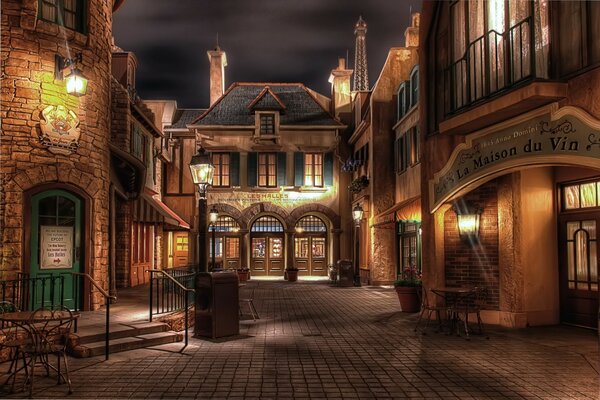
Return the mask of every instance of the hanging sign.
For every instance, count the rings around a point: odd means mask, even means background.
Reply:
[[[454,196],[460,191],[484,177],[496,174],[511,168],[523,166],[568,164],[573,165],[600,165],[600,122],[578,108],[568,106],[559,109],[529,114],[512,123],[503,124],[498,127],[492,127],[466,137],[466,142],[456,147],[446,166],[434,176],[430,183],[430,202],[433,213],[440,205]]]
[[[41,112],[40,128],[41,130],[40,141],[43,145],[47,146],[49,151],[56,154],[63,154],[67,155],[77,150],[79,143],[80,134],[79,125],[79,120],[74,112],[61,105],[51,105],[44,108]]]
[[[281,190],[277,192],[249,192],[239,191],[225,192],[209,191],[207,200],[211,203],[222,203],[231,205],[239,209],[244,209],[255,203],[266,202],[275,204],[283,208],[288,209],[296,208],[301,205],[317,202],[329,207],[334,207],[337,194],[337,188],[333,187],[327,187],[323,190],[315,191],[285,191]]]
[[[73,227],[63,226],[49,226],[41,225],[40,230],[41,241],[40,248],[40,269],[59,269],[72,268],[73,264]]]

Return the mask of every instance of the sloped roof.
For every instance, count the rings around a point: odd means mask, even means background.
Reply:
[[[276,94],[271,90],[269,86],[266,86],[259,94],[251,103],[248,107],[251,110],[273,110],[284,111],[286,107]]]
[[[206,109],[177,109],[174,114],[173,121],[171,125],[165,126],[165,129],[187,129],[187,125],[194,121],[206,111]]]
[[[321,126],[330,126],[334,127],[343,125],[324,109],[309,92],[303,84],[297,83],[233,83],[220,99],[190,125],[205,126],[219,125],[254,126],[255,122],[255,111],[257,107],[251,107],[256,99],[259,104],[264,99],[266,105],[279,102],[278,107],[284,106],[286,111],[281,113],[280,125]],[[259,97],[263,92],[267,93],[270,91],[274,95]]]

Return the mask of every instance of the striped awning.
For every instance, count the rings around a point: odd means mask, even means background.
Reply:
[[[146,222],[162,222],[186,229],[190,229],[190,225],[174,211],[164,203],[160,199],[159,195],[155,192],[146,187],[143,192],[135,203],[134,216],[134,220]]]

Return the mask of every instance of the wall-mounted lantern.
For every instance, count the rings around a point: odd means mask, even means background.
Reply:
[[[461,200],[454,203],[453,209],[457,216],[457,223],[460,237],[465,242],[471,244],[475,243],[478,239],[479,236],[480,220],[483,209],[468,201]]]
[[[364,214],[363,208],[359,205],[361,204],[356,204],[352,211],[353,219],[354,221],[356,226],[359,226],[361,221],[363,217],[363,212]]]
[[[81,71],[76,65],[82,61],[82,54],[78,53],[74,58],[65,58],[59,55],[55,55],[55,80],[65,80],[67,93],[77,97],[82,96],[86,94],[88,81]],[[68,75],[64,76],[65,72],[68,68],[69,72]]]

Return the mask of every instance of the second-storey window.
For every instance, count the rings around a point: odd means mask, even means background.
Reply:
[[[212,153],[212,161],[215,168],[213,178],[213,187],[230,187],[230,153]]]
[[[39,5],[38,18],[42,20],[49,21],[73,30],[84,33],[85,23],[85,19],[84,0],[39,0]]]
[[[304,185],[307,186],[323,187],[323,153],[305,153],[305,164],[304,169],[305,173],[304,180]]]
[[[260,153],[258,156],[258,186],[263,187],[277,187],[277,153]]]
[[[146,148],[147,144],[146,138],[139,124],[135,123],[131,123],[131,153],[137,158],[145,164],[146,164]]]
[[[261,114],[260,117],[260,135],[274,135],[275,133],[275,115],[273,114]]]

